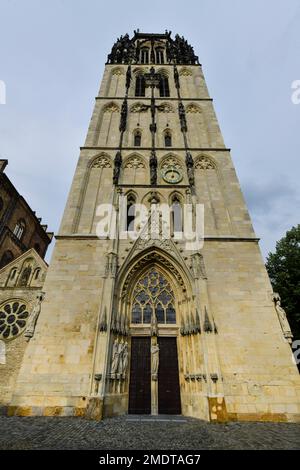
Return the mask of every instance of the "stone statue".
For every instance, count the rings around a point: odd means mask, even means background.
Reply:
[[[118,347],[118,357],[119,357],[117,370],[118,376],[118,378],[122,376],[123,370],[123,360],[124,348],[125,344],[123,339],[119,342]]]
[[[180,102],[178,106],[178,110],[180,122],[182,132],[187,132],[187,127],[185,111],[184,105]]]
[[[35,303],[27,324],[26,329],[24,335],[28,342],[34,335],[35,329],[37,321],[41,311],[41,304],[44,299],[46,293],[42,292],[41,293],[37,295]]]
[[[115,378],[116,374],[118,371],[120,357],[119,352],[119,344],[118,339],[115,339],[113,347],[112,357],[111,372],[111,377],[114,378]]]
[[[121,111],[120,123],[119,128],[120,132],[124,132],[126,129],[126,128],[128,109],[127,99],[126,96],[122,104]]]
[[[122,373],[124,379],[126,376],[128,365],[128,359],[129,355],[128,346],[127,340],[124,344],[123,348],[122,361]]]
[[[275,307],[284,336],[291,345],[292,342],[293,334],[292,334],[289,323],[287,319],[285,310],[282,308],[280,295],[278,293],[274,293],[273,295],[273,299],[275,306]]]
[[[156,155],[154,151],[152,151],[150,157],[150,179],[151,185],[156,185],[157,181],[157,159]]]
[[[156,343],[156,345],[153,344],[151,347],[151,370],[152,380],[156,381],[157,379],[159,364],[159,347]]]
[[[127,92],[130,86],[132,76],[131,73],[131,66],[129,65],[127,69],[126,76],[126,88]]]
[[[176,65],[174,68],[174,77],[175,85],[177,89],[180,88],[180,84],[178,71]]]
[[[190,153],[188,151],[186,154],[186,162],[187,172],[189,183],[192,186],[194,186],[195,179],[194,178],[194,162],[192,157]]]
[[[5,341],[0,340],[0,365],[5,365],[6,363],[6,346],[4,342]]]
[[[122,162],[122,158],[121,153],[119,150],[116,154],[114,161],[113,180],[113,184],[118,184]]]

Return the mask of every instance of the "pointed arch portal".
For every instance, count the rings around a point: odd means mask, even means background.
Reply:
[[[128,412],[132,414],[181,414],[181,404],[179,374],[178,337],[180,328],[183,301],[187,293],[185,275],[175,266],[176,262],[168,254],[156,247],[153,247],[139,254],[124,270],[126,273],[120,283],[122,285],[119,309],[126,317],[130,326],[130,337],[131,349],[128,402]]]

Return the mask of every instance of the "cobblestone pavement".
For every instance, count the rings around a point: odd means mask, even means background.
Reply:
[[[213,424],[190,418],[176,417],[160,417],[155,419],[143,417],[129,416],[107,419],[100,422],[89,421],[79,418],[9,417],[0,417],[0,449],[105,449],[178,450],[183,449],[192,450],[215,449],[300,449],[300,425],[289,423],[241,423]]]

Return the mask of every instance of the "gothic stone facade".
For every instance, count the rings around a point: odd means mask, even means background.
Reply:
[[[173,40],[169,32],[154,35],[136,32],[131,40],[127,34],[115,43],[109,55],[84,146],[81,152],[44,287],[46,295],[34,336],[27,346],[8,411],[12,415],[71,415],[98,418],[127,413],[180,413],[211,421],[238,420],[296,421],[300,415],[300,382],[298,372],[293,362],[289,342],[284,336],[272,299],[272,290],[230,155],[224,144],[202,71],[192,47],[178,35]],[[174,237],[168,240],[154,238],[130,240],[97,236],[98,206],[103,203],[112,204],[116,209],[123,194],[133,202],[148,206],[159,203],[193,204],[205,204],[205,238],[203,248],[187,252],[184,243]]]
[[[29,338],[27,335],[27,330],[37,298],[41,295],[42,287],[44,282],[47,269],[47,264],[39,255],[36,251],[32,248],[4,267],[0,271],[0,410],[10,405],[16,381]]]

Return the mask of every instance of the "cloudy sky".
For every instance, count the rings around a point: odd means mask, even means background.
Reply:
[[[300,202],[300,104],[292,104],[292,82],[300,79],[300,0],[151,0],[151,2],[115,0],[111,2],[99,0],[0,0],[1,27],[0,32],[0,79],[6,83],[6,105],[0,105],[0,156],[9,160],[7,173],[17,188],[50,229],[57,232],[79,153],[79,147],[83,144],[107,54],[117,37],[138,28],[145,32],[163,32],[167,29],[185,36],[194,47],[202,65],[224,137],[226,145],[232,149],[232,155],[254,225],[264,255],[274,250],[276,241],[292,226],[300,222],[299,212]]]

